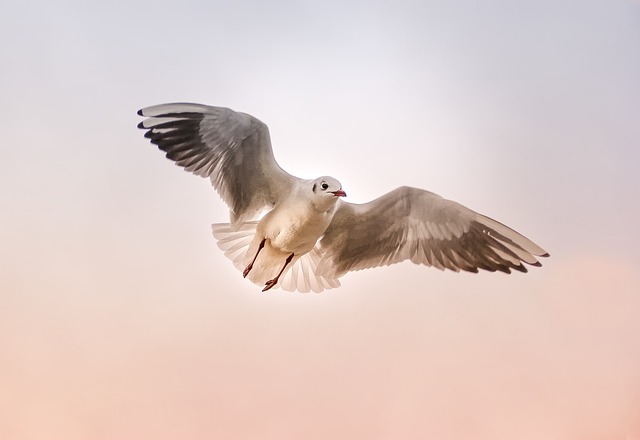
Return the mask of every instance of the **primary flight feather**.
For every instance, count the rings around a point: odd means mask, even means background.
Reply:
[[[297,178],[283,170],[274,158],[267,126],[252,116],[225,108],[187,103],[175,103],[146,107],[137,113],[147,118],[137,126],[148,131],[144,134],[178,165],[197,175],[208,178],[230,209],[230,223],[213,224],[212,229],[219,246],[248,279],[268,290],[276,286],[292,291],[317,292],[339,286],[339,278],[350,271],[393,264],[406,260],[419,264],[457,271],[528,271],[523,263],[535,266],[541,265],[536,257],[547,257],[548,253],[524,236],[496,221],[428,191],[410,187],[400,187],[368,203],[354,204],[341,200],[346,194],[336,179],[326,176],[311,180]],[[266,210],[263,218],[256,218]]]

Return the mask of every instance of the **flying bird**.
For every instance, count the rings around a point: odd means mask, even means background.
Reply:
[[[230,223],[214,223],[212,231],[218,245],[246,278],[267,290],[277,286],[289,291],[316,292],[340,286],[339,278],[348,272],[398,263],[405,260],[443,270],[476,272],[480,269],[493,272],[527,271],[525,265],[542,266],[536,257],[548,257],[547,252],[527,238],[499,222],[431,192],[407,186],[400,187],[368,203],[356,204],[345,202],[346,193],[337,179],[325,175],[312,180],[297,178],[283,170],[274,159],[268,127],[253,116],[226,108],[189,103],[171,103],[139,109],[138,114],[147,118],[137,126],[146,131],[145,136],[179,166],[192,173],[209,179],[230,210]]]

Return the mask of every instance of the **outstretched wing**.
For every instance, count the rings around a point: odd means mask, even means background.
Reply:
[[[251,219],[264,208],[271,208],[289,192],[298,179],[284,171],[276,162],[272,151],[268,127],[252,116],[225,108],[186,103],[175,103],[148,107],[138,111],[139,115],[149,117],[137,126],[148,131],[144,135],[165,152],[167,157],[194,174],[210,179],[214,187],[230,208],[232,224],[237,224]]]
[[[323,256],[318,268],[319,273],[338,277],[349,271],[394,264],[406,260],[443,269],[476,272],[480,269],[510,273],[511,269],[527,272],[523,262],[535,266],[541,266],[535,256],[545,257],[549,256],[543,249],[522,235],[502,224],[456,203],[424,190],[408,187],[400,187],[375,200],[365,204],[341,203],[330,225],[320,243]]]

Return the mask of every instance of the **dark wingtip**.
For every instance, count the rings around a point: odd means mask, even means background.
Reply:
[[[540,267],[543,265],[538,261],[534,262],[536,263],[529,263],[531,266]]]
[[[542,257],[550,257],[550,254],[549,253],[545,253],[545,254],[539,256]]]
[[[518,271],[523,273],[527,273],[528,271],[528,269],[522,264],[518,265],[520,266],[515,266],[514,269]]]
[[[143,122],[139,122],[141,123],[137,124],[137,128],[144,129],[145,129]]]
[[[141,109],[137,111],[137,114],[140,116],[144,116],[143,114],[143,110]]]

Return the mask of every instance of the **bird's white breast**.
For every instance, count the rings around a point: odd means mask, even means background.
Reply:
[[[309,202],[299,203],[283,204],[267,214],[260,222],[264,228],[264,235],[270,242],[271,246],[284,252],[299,255],[309,252],[315,245],[317,241],[325,232],[333,216],[333,210],[322,212],[315,209]]]

